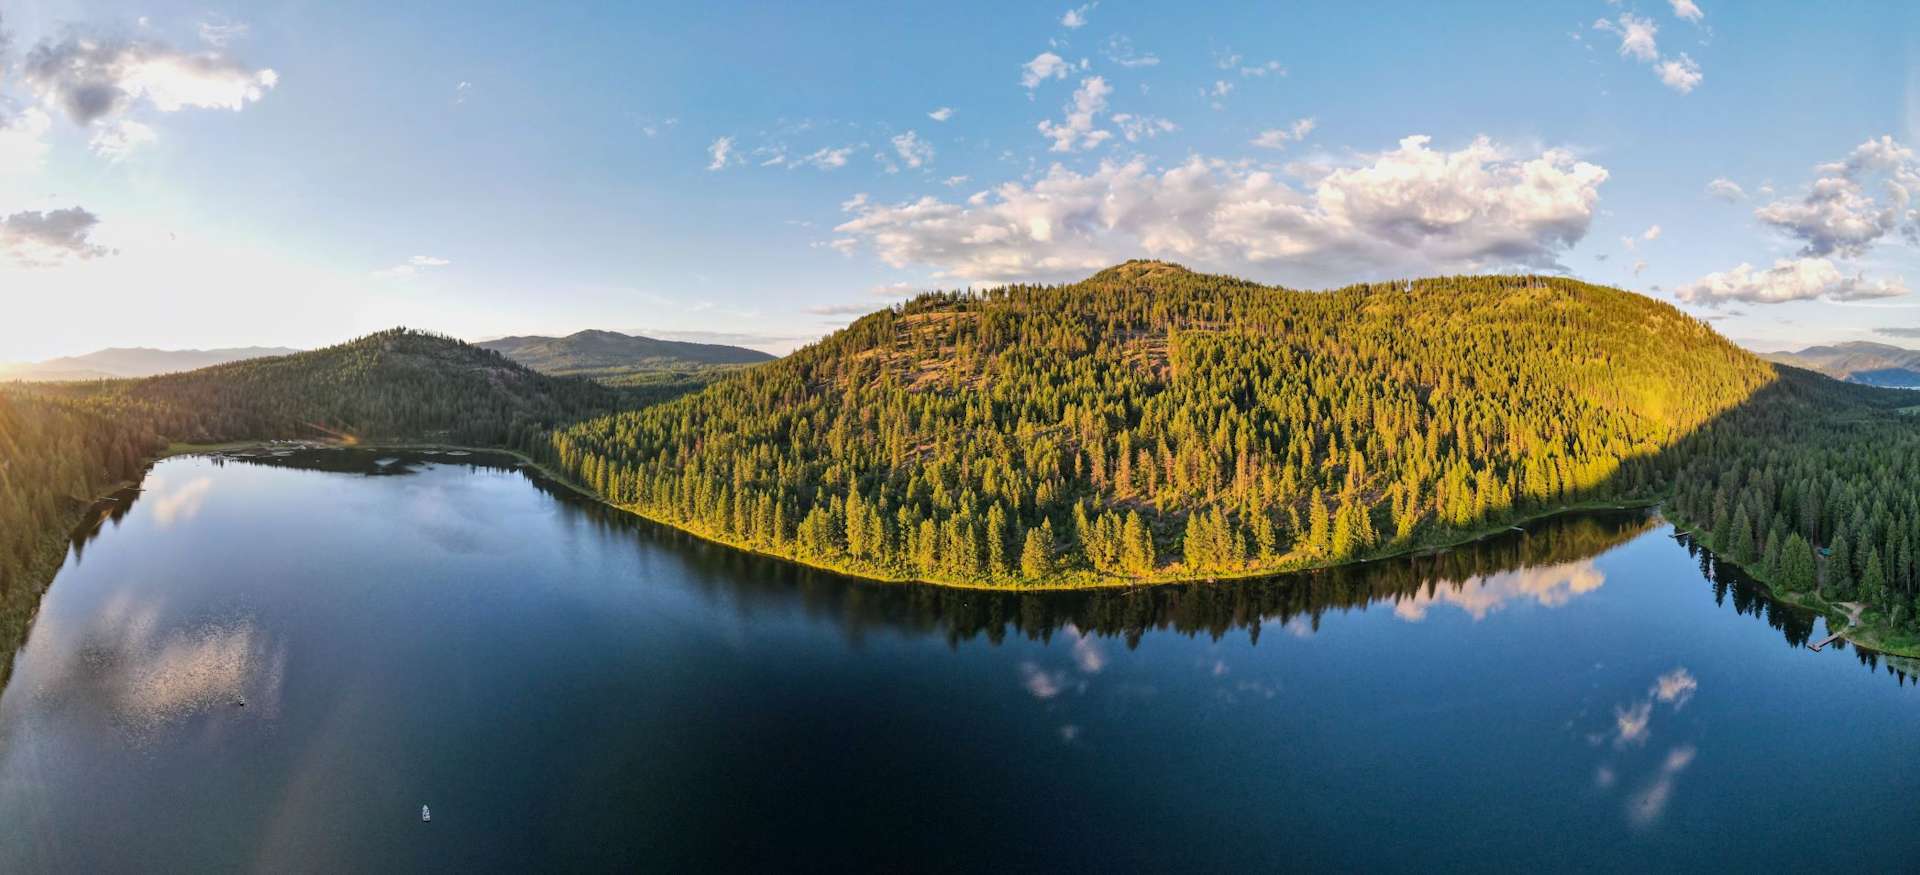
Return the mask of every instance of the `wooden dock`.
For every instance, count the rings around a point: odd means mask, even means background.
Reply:
[[[1809,649],[1817,652],[1822,650],[1827,646],[1844,637],[1844,631],[1840,632],[1835,632],[1818,642],[1809,645]]]

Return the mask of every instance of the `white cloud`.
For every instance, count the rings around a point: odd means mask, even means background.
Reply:
[[[400,278],[412,276],[423,271],[447,266],[451,264],[450,260],[436,256],[414,255],[402,264],[376,271],[372,275],[379,278]]]
[[[855,246],[865,245],[894,267],[925,266],[944,278],[986,281],[1069,278],[1139,255],[1181,258],[1214,266],[1278,265],[1303,276],[1352,279],[1357,271],[1382,276],[1446,269],[1554,268],[1560,253],[1587,234],[1607,171],[1559,149],[1518,157],[1483,137],[1456,151],[1435,151],[1426,136],[1412,136],[1391,151],[1358,155],[1350,166],[1295,168],[1296,185],[1269,171],[1197,156],[1163,171],[1150,170],[1144,158],[1104,163],[1085,175],[1057,165],[1032,184],[1008,182],[958,204],[928,196],[898,204],[848,203],[851,218],[835,229]]]
[[[1804,257],[1778,260],[1771,268],[1757,269],[1745,262],[1728,271],[1712,273],[1675,290],[1676,297],[1685,303],[1716,306],[1733,301],[1766,304],[1818,299],[1849,301],[1895,297],[1907,294],[1908,290],[1902,279],[1868,280],[1863,273],[1845,274],[1827,258]]]
[[[1115,35],[1109,39],[1105,52],[1108,59],[1119,66],[1130,69],[1135,68],[1155,66],[1160,63],[1160,58],[1150,53],[1137,53],[1128,37],[1121,35]]]
[[[892,137],[890,141],[900,159],[908,168],[918,168],[932,161],[936,151],[931,144],[919,139],[915,131],[910,130],[902,134]]]
[[[1709,195],[1728,202],[1736,202],[1746,197],[1746,192],[1737,183],[1725,178],[1716,178],[1708,183],[1706,191]]]
[[[1816,172],[1822,174],[1799,200],[1781,199],[1756,209],[1757,219],[1804,243],[1801,256],[1861,256],[1890,232],[1899,231],[1910,240],[1920,238],[1920,213],[1914,209],[1913,197],[1920,192],[1920,167],[1912,150],[1886,136],[1862,143],[1844,160],[1818,166]],[[1869,193],[1865,184],[1877,180],[1883,183],[1884,198]]]
[[[1051,52],[1043,52],[1022,66],[1021,84],[1031,91],[1047,79],[1064,79],[1071,65],[1058,55]]]
[[[1174,122],[1164,118],[1123,113],[1111,115],[1111,121],[1120,128],[1123,137],[1129,142],[1137,142],[1141,140],[1152,139],[1163,133],[1171,133],[1179,129]]]
[[[845,166],[855,147],[850,146],[838,148],[823,148],[793,162],[794,166],[808,165],[823,170],[836,169]]]
[[[234,41],[246,37],[250,29],[247,24],[235,22],[200,22],[198,32],[203,42],[216,48],[224,48]]]
[[[38,107],[30,107],[10,118],[0,118],[0,176],[32,174],[40,170],[49,147],[45,138],[51,126],[51,117]]]
[[[1076,149],[1090,149],[1111,138],[1112,132],[1096,128],[1097,116],[1106,109],[1108,96],[1113,90],[1101,76],[1095,76],[1084,79],[1074,93],[1071,102],[1066,108],[1066,116],[1060,124],[1046,119],[1038,124],[1038,131],[1053,141],[1049,151],[1070,153]]]
[[[734,139],[730,136],[722,136],[715,139],[709,147],[708,152],[710,160],[706,170],[715,171],[724,169],[728,164],[738,160],[734,153]]]
[[[1649,241],[1657,240],[1662,235],[1662,227],[1656,224],[1651,226],[1643,232],[1642,239]]]
[[[123,160],[142,147],[158,141],[157,133],[150,127],[130,120],[122,119],[98,130],[90,140],[89,147],[97,155],[116,163]]]
[[[949,187],[957,187],[964,184],[970,180],[970,177],[965,175],[948,176],[942,183]]]
[[[1095,1],[1067,11],[1060,20],[1060,24],[1069,29],[1077,29],[1087,24],[1089,13],[1098,5]]]
[[[273,69],[251,69],[217,51],[194,53],[178,51],[158,43],[109,39],[73,34],[57,43],[43,42],[28,53],[23,66],[25,83],[48,106],[65,112],[74,122],[85,125],[123,113],[142,100],[163,113],[187,108],[241,110],[276,86],[279,77]]]
[[[90,236],[99,221],[95,215],[79,207],[46,211],[22,211],[0,218],[0,252],[18,266],[32,268],[51,267],[73,261],[86,260],[110,254],[110,250],[93,243]]]
[[[1597,20],[1593,25],[1593,29],[1612,33],[1620,38],[1619,55],[1650,63],[1658,60],[1659,55],[1656,42],[1657,26],[1652,20],[1624,12],[1615,22],[1604,19]]]
[[[1261,132],[1251,143],[1256,146],[1269,149],[1284,149],[1288,143],[1300,141],[1310,134],[1316,127],[1315,119],[1309,117],[1296,120],[1285,128],[1271,129]]]
[[[1693,0],[1670,0],[1673,13],[1676,17],[1697,23],[1704,17],[1704,13]]]
[[[927,114],[929,118],[938,122],[946,122],[953,116],[954,112],[950,107],[943,106]]]
[[[1264,77],[1268,75],[1286,76],[1288,71],[1285,66],[1276,61],[1270,60],[1263,64],[1240,67],[1239,72],[1242,77]]]
[[[1686,54],[1682,53],[1678,57],[1664,60],[1655,65],[1655,72],[1666,86],[1681,94],[1688,94],[1703,81],[1703,75],[1697,64]]]
[[[1662,60],[1658,49],[1656,38],[1658,27],[1651,19],[1624,12],[1616,20],[1600,19],[1594,22],[1592,29],[1612,33],[1620,38],[1619,55],[1649,64],[1664,85],[1681,94],[1688,94],[1703,81],[1703,74],[1697,63],[1685,53]],[[1687,0],[1675,0],[1676,11],[1681,3],[1692,4]]]

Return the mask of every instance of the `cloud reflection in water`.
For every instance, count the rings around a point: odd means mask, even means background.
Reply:
[[[1511,602],[1529,600],[1545,607],[1558,607],[1578,596],[1597,590],[1605,583],[1605,574],[1591,559],[1557,565],[1526,568],[1458,581],[1440,581],[1398,600],[1394,607],[1395,615],[1409,622],[1422,622],[1434,605],[1451,605],[1467,613],[1477,622]]]
[[[286,651],[250,618],[231,618],[170,624],[164,621],[157,605],[136,600],[132,593],[121,593],[110,600],[79,629],[44,625],[35,636],[45,635],[56,656],[36,688],[47,698],[76,696],[78,701],[104,710],[111,722],[140,738],[209,711],[243,711],[248,717],[271,718],[277,714],[286,665]]]

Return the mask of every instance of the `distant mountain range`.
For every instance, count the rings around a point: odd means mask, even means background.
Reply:
[[[1900,388],[1920,388],[1920,351],[1874,342],[1850,342],[1835,345],[1810,347],[1799,351],[1769,354],[1763,357],[1775,362],[1816,371],[1837,379],[1873,386]]]
[[[246,347],[203,350],[166,350],[146,348],[110,348],[78,356],[64,357],[29,364],[0,364],[0,380],[54,381],[149,377],[160,374],[185,371],[243,360],[294,354],[301,350],[277,347]]]
[[[692,373],[732,369],[776,359],[771,354],[735,346],[664,340],[603,330],[585,330],[564,337],[516,336],[481,342],[474,345],[495,351],[538,372],[560,376],[584,376],[607,381],[621,381],[639,376],[667,373]]]

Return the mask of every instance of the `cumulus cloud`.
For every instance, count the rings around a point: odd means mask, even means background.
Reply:
[[[1077,29],[1086,25],[1088,21],[1088,14],[1099,4],[1095,3],[1089,3],[1067,11],[1060,20],[1060,24],[1069,29]]]
[[[97,216],[80,207],[47,211],[22,211],[0,218],[0,252],[17,265],[32,268],[50,267],[74,261],[90,259],[110,254],[110,250],[91,241],[90,235],[99,222]]]
[[[943,122],[947,121],[953,116],[954,112],[950,107],[943,106],[927,114],[929,118],[938,122]]]
[[[1801,255],[1859,257],[1890,232],[1899,231],[1910,240],[1920,238],[1920,213],[1914,209],[1913,197],[1920,192],[1920,167],[1912,150],[1886,136],[1861,144],[1843,160],[1817,166],[1819,177],[1800,199],[1780,199],[1756,209],[1756,218],[1804,244]],[[1867,185],[1877,180],[1882,183],[1879,196],[1869,191]]]
[[[1673,13],[1677,18],[1697,23],[1704,17],[1704,13],[1694,0],[1670,0]]]
[[[1042,120],[1037,127],[1040,132],[1053,141],[1049,151],[1070,153],[1076,149],[1090,149],[1111,138],[1112,132],[1096,128],[1097,116],[1106,109],[1108,96],[1113,90],[1103,77],[1094,76],[1083,79],[1065,110],[1066,114],[1063,121]]]
[[[1659,59],[1656,39],[1658,26],[1650,19],[1637,16],[1629,12],[1621,14],[1617,20],[1599,19],[1594,22],[1592,29],[1612,33],[1620,38],[1619,55],[1650,63]]]
[[[1270,129],[1261,132],[1251,143],[1256,146],[1269,149],[1285,149],[1288,143],[1300,141],[1312,132],[1316,126],[1315,120],[1309,117],[1296,120],[1290,125],[1284,128]]]
[[[1655,72],[1666,86],[1682,94],[1690,93],[1703,80],[1703,76],[1697,64],[1686,54],[1682,53],[1678,57],[1664,60],[1655,65]]]
[[[1646,229],[1641,236],[1643,240],[1650,241],[1658,240],[1662,233],[1661,225],[1655,224]]]
[[[1170,133],[1179,129],[1174,122],[1164,118],[1124,113],[1111,115],[1111,120],[1120,130],[1123,137],[1129,142],[1137,142],[1141,140],[1152,139],[1164,133]]]
[[[1287,175],[1197,156],[1166,170],[1151,169],[1144,158],[1106,162],[1084,175],[1056,164],[1030,185],[1009,181],[957,204],[931,196],[891,205],[854,200],[842,207],[853,216],[836,228],[849,249],[864,245],[893,267],[929,266],[941,277],[988,281],[1073,277],[1140,254],[1178,258],[1222,268],[1282,263],[1303,275],[1350,278],[1356,270],[1381,275],[1448,269],[1557,268],[1559,255],[1587,234],[1607,170],[1558,149],[1517,156],[1483,136],[1457,151],[1434,150],[1427,136],[1411,136],[1390,151],[1358,155],[1344,167],[1295,167]]]
[[[1064,79],[1071,65],[1058,55],[1051,52],[1042,52],[1022,66],[1021,84],[1031,91],[1048,79]]]
[[[724,169],[728,164],[737,160],[734,151],[734,139],[730,136],[722,136],[715,139],[708,148],[710,160],[706,170],[715,171]]]
[[[1593,22],[1592,29],[1613,34],[1620,39],[1618,51],[1621,56],[1648,64],[1663,84],[1681,94],[1688,94],[1700,84],[1704,77],[1699,65],[1685,53],[1662,60],[1657,44],[1658,27],[1651,19],[1624,12],[1616,19],[1600,19]],[[1689,0],[1675,0],[1676,11],[1682,2],[1690,6]]]
[[[935,151],[933,145],[918,138],[917,132],[910,130],[904,133],[891,138],[890,142],[901,161],[909,168],[918,168],[932,161]]]
[[[1261,64],[1239,67],[1239,74],[1244,77],[1264,77],[1268,75],[1285,76],[1288,72],[1285,66],[1274,60],[1270,60]]]
[[[1907,294],[1908,290],[1901,279],[1868,280],[1863,273],[1845,274],[1827,258],[1802,257],[1776,261],[1771,268],[1757,269],[1745,262],[1728,271],[1712,273],[1675,290],[1676,297],[1686,303],[1716,306],[1727,302],[1772,303],[1820,299],[1836,301],[1852,301],[1894,297]]]
[[[47,106],[66,113],[75,123],[86,125],[121,114],[142,101],[162,113],[194,108],[239,110],[261,98],[278,83],[278,74],[270,69],[253,69],[216,51],[195,53],[176,50],[163,44],[71,33],[57,42],[43,42],[30,51],[23,64],[24,82]]]
[[[157,134],[151,127],[131,120],[123,119],[97,130],[90,140],[89,147],[96,154],[116,163],[128,157],[140,148],[157,141]]]
[[[1745,199],[1747,195],[1743,188],[1736,183],[1726,178],[1716,178],[1708,183],[1706,189],[1708,194],[1714,197],[1730,203]]]

